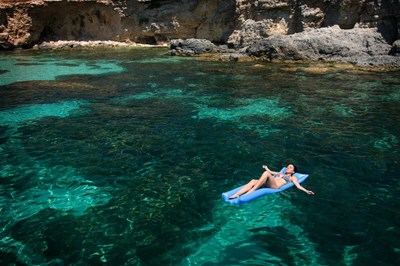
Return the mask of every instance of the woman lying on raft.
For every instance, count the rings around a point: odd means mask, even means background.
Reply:
[[[308,194],[312,195],[315,193],[306,189],[300,185],[297,178],[294,174],[297,170],[297,167],[293,164],[289,164],[286,168],[286,172],[284,173],[272,171],[265,165],[262,165],[265,171],[258,180],[254,179],[252,180],[236,193],[228,198],[232,199],[237,198],[242,195],[250,193],[262,187],[267,187],[271,188],[278,189],[287,183],[292,182],[299,189],[303,191]]]

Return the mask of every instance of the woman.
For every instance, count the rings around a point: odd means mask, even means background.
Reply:
[[[236,193],[229,198],[231,199],[236,198],[244,194],[250,193],[256,190],[261,187],[266,187],[278,189],[287,183],[292,182],[299,189],[303,191],[308,194],[312,195],[315,193],[306,189],[300,185],[297,178],[294,174],[297,170],[297,167],[293,164],[289,164],[286,168],[285,173],[278,172],[272,171],[264,164],[263,167],[265,171],[258,180],[254,179],[252,180]]]

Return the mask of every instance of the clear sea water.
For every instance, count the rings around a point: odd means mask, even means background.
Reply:
[[[189,58],[168,56],[165,48],[109,49],[56,51],[17,51],[0,54],[0,265],[399,265],[400,261],[400,126],[400,72],[364,72],[342,69],[314,72],[315,66],[305,64],[216,62],[207,62]],[[311,175],[302,185],[316,193],[312,197],[294,188],[239,206],[226,204],[220,194],[261,175],[263,163],[276,170],[291,162],[296,163],[300,172]]]

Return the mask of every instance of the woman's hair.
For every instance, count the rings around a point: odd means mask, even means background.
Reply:
[[[297,172],[297,166],[295,164],[291,163],[289,164],[293,165],[294,169],[294,172]]]

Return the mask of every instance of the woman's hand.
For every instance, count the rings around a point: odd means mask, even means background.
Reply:
[[[290,179],[297,188],[303,191],[309,195],[314,195],[314,192],[310,190],[308,190],[300,185],[297,178],[298,177],[292,176],[292,178]]]
[[[271,172],[269,168],[265,165],[261,166],[268,172]]]
[[[310,195],[314,195],[314,192],[309,190],[305,190],[306,193]]]

